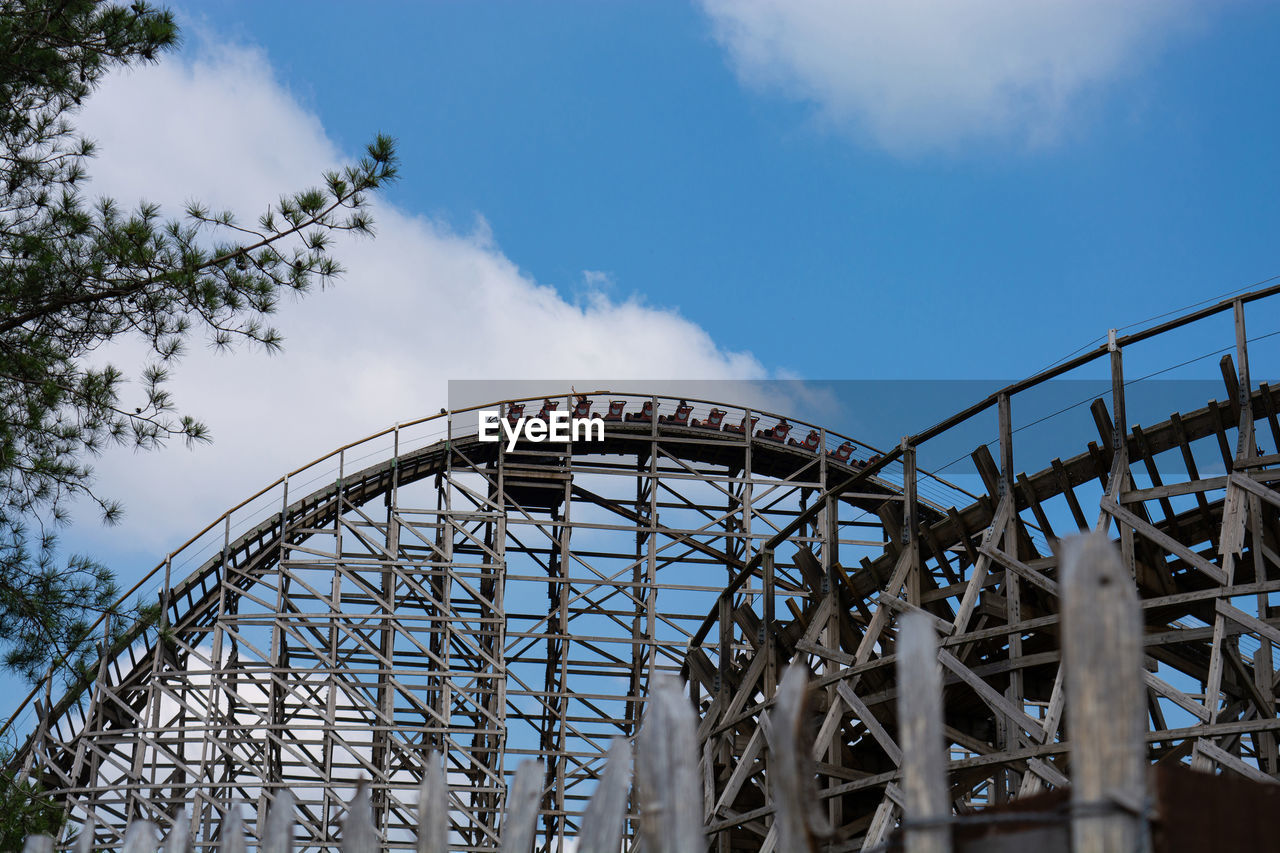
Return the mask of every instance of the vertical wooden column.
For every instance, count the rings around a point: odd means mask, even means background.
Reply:
[[[1112,482],[1108,487],[1109,496],[1114,500],[1118,500],[1121,493],[1130,487],[1127,415],[1126,407],[1122,349],[1117,342],[1115,328],[1108,332],[1108,348],[1110,352],[1110,360],[1113,406],[1113,424],[1112,447],[1113,453]],[[1134,531],[1129,525],[1117,521],[1122,561],[1131,577],[1136,577],[1136,567],[1134,549]]]
[[[1008,501],[1009,509],[1004,530],[996,533],[1003,536],[1002,550],[1015,560],[1022,559],[1019,551],[1018,516],[1014,482],[1015,475],[1010,395],[1002,393],[998,400],[998,417],[1000,468],[998,485],[1000,500]],[[1022,711],[1024,691],[1023,673],[1017,662],[1022,655],[1022,635],[1020,631],[1010,631],[1007,635],[1010,665],[1009,682],[1004,694],[1014,707]],[[1013,625],[1022,621],[1020,577],[1014,572],[1007,570],[1003,573],[1006,611],[1006,624]],[[996,802],[1006,802],[1020,787],[1020,782],[1007,767],[1002,769],[996,780]],[[1021,737],[1020,732],[1001,717],[997,717],[997,728],[1003,749],[1016,748]]]
[[[1236,467],[1252,467],[1259,454],[1254,427],[1253,399],[1244,304],[1242,300],[1236,300],[1233,304],[1240,413]],[[1248,519],[1247,523],[1255,582],[1264,583],[1268,580],[1267,562],[1264,555],[1263,506],[1259,496],[1251,492],[1246,497]],[[1265,697],[1274,695],[1272,642],[1266,635],[1258,634],[1259,646],[1253,657],[1254,678],[1259,694]],[[1266,773],[1273,776],[1280,771],[1280,759],[1277,755],[1277,740],[1274,732],[1264,731],[1253,736],[1259,767]],[[1268,619],[1270,595],[1260,592],[1256,599],[1256,610],[1260,619]],[[1258,709],[1265,714],[1274,715],[1274,703],[1270,709]]]
[[[824,506],[820,517],[823,541],[822,548],[822,565],[824,573],[825,594],[831,597],[828,620],[823,630],[822,644],[828,648],[840,649],[840,626],[845,614],[841,593],[841,582],[837,575],[839,560],[839,500],[832,494],[824,499]],[[844,822],[843,797],[835,796],[827,799],[827,819],[831,827],[841,827]],[[844,764],[842,738],[832,737],[826,749],[826,761],[833,768],[842,768]],[[827,689],[828,714],[842,714],[843,701],[838,694],[835,679]],[[826,438],[825,433],[819,449],[824,493],[831,488],[826,453]],[[823,662],[822,674],[834,677],[840,668],[838,662],[828,659]]]
[[[217,616],[213,623],[213,636],[211,646],[208,692],[201,728],[205,732],[210,732],[215,710],[220,707],[222,682],[225,673],[222,654],[225,630],[223,616],[227,609],[227,576],[230,558],[230,514],[224,518],[222,556],[216,572],[218,595]],[[204,841],[212,844],[216,839],[215,817],[222,815],[215,797],[205,793],[204,782],[213,782],[215,775],[214,764],[217,758],[213,754],[215,744],[206,736],[201,743],[201,755],[198,776],[200,783],[193,801],[193,815],[197,826],[202,828]],[[284,529],[284,512],[282,511],[282,536]]]
[[[898,704],[899,742],[902,752],[902,787],[906,852],[911,853],[951,853],[950,828],[946,823],[950,815],[943,734],[942,682],[933,625],[929,616],[919,612],[908,612],[901,617],[896,648],[898,680]]]
[[[776,693],[777,679],[777,662],[775,628],[775,600],[774,553],[772,549],[766,549],[762,556],[763,617],[762,621],[763,639],[760,648],[760,653],[765,655],[764,680],[764,694],[766,699],[770,698]]]
[[[277,587],[269,655],[273,673],[283,673],[288,665],[288,640],[284,628],[283,615],[289,590],[289,577],[284,565],[288,555],[288,541],[287,532],[288,522],[289,478],[284,476],[282,486],[282,495],[279,522],[279,554],[277,562]],[[267,740],[267,782],[272,786],[282,782],[283,776],[281,744],[285,722],[285,692],[278,678],[273,677],[268,690],[269,700],[270,730]]]
[[[1254,450],[1253,427],[1245,320],[1242,301],[1236,300],[1234,304],[1235,338],[1238,366],[1239,410],[1238,433],[1235,460],[1237,464],[1247,460]],[[1223,504],[1221,528],[1219,538],[1219,556],[1225,579],[1223,590],[1234,585],[1235,568],[1240,549],[1243,545],[1244,515],[1248,494],[1229,481]],[[1217,722],[1227,642],[1225,618],[1221,610],[1215,609],[1208,675],[1205,684],[1204,698],[1210,724]],[[1196,750],[1192,763],[1193,768],[1208,771],[1215,762],[1204,750]],[[1222,600],[1230,601],[1224,594]],[[1234,472],[1228,471],[1229,478]]]
[[[922,589],[921,566],[918,530],[919,525],[916,454],[915,448],[911,446],[907,437],[903,437],[900,444],[903,469],[903,494],[904,506],[901,539],[902,547],[908,552],[909,566],[907,578],[907,600],[911,605],[920,606]]]
[[[1072,781],[1072,842],[1074,853],[1144,853],[1151,848],[1146,816],[1145,692],[1142,676],[1142,632],[1136,588],[1114,545],[1102,534],[1063,539],[1062,588],[1063,649],[1070,734]]]
[[[398,469],[399,429],[397,425],[393,433],[393,462],[390,472],[392,482],[385,497],[386,525],[384,540],[385,555],[381,558],[380,587],[382,601],[380,610],[378,680],[377,689],[379,718],[372,733],[372,762],[383,778],[391,778],[390,740],[395,718],[394,708],[395,696],[391,681],[395,652],[396,576],[395,565],[399,552],[399,521],[397,501],[398,485]],[[371,808],[374,827],[381,829],[385,827],[388,799],[387,790],[376,785],[371,792]]]

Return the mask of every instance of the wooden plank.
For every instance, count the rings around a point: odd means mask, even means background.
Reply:
[[[813,853],[819,840],[830,834],[830,829],[819,809],[815,764],[808,741],[811,737],[807,712],[808,669],[802,664],[793,662],[784,672],[773,707],[769,714],[771,735],[769,773],[774,809],[774,823],[777,850]]]
[[[839,696],[867,729],[870,734],[885,751],[892,762],[896,765],[900,765],[902,761],[902,752],[899,746],[883,727],[868,707],[849,685],[846,681],[839,681],[835,687]]]
[[[898,633],[897,658],[899,688],[898,719],[902,751],[902,786],[904,802],[904,832],[906,853],[951,853],[950,828],[945,823],[951,814],[946,773],[946,757],[943,736],[942,686],[935,631],[931,622],[916,612],[902,616]]]
[[[968,623],[977,604],[979,594],[986,580],[987,568],[992,558],[979,553],[976,558],[969,582],[953,623],[953,634],[962,634],[968,629]],[[1012,498],[1006,495],[998,504],[991,524],[984,534],[980,548],[989,546],[999,542],[1012,511]]]
[[[422,780],[418,790],[419,798],[417,807],[418,825],[415,852],[420,853],[448,853],[449,816],[448,811],[448,791],[441,753],[433,750],[428,756]]]
[[[507,798],[506,812],[501,829],[501,853],[531,853],[535,839],[537,814],[542,796],[542,778],[544,774],[543,761],[525,760],[518,765]]]
[[[295,808],[295,798],[293,792],[286,787],[276,792],[268,812],[261,842],[260,853],[292,853],[294,846]],[[171,833],[166,842],[166,853],[170,851],[186,851],[185,839],[179,841],[174,838],[175,832]],[[179,819],[174,824],[175,831],[181,826],[185,829],[186,821]],[[439,853],[445,853],[441,847]]]
[[[864,853],[880,847],[881,843],[891,827],[897,807],[893,799],[887,792],[876,809],[860,850]]]
[[[1040,723],[1034,720],[1010,702],[947,650],[939,648],[937,656],[939,661],[975,691],[985,704],[1004,716],[1038,741],[1044,741],[1044,731]]]
[[[727,806],[733,802],[742,786],[754,769],[754,763],[762,748],[764,739],[762,726],[758,726],[752,732],[746,746],[742,751],[737,763],[730,777],[718,799],[711,810],[714,815],[720,815]]]
[[[583,814],[578,840],[578,849],[584,853],[595,851],[617,851],[621,846],[630,782],[631,747],[628,741],[621,737],[615,737],[609,749],[605,767],[595,791]]]
[[[1210,715],[1204,704],[1196,701],[1185,693],[1171,686],[1153,673],[1143,670],[1143,676],[1145,684],[1160,695],[1168,698],[1176,704],[1204,721],[1208,723]]]
[[[1034,486],[1028,479],[1024,473],[1018,473],[1017,478],[1018,489],[1030,507],[1041,531],[1049,543],[1055,542],[1058,537],[1055,533],[1050,521],[1039,500]]]
[[[1076,853],[1103,851],[1149,851],[1150,836],[1145,817],[1129,813],[1124,808],[1145,802],[1145,692],[1140,676],[1142,669],[1141,625],[1136,590],[1113,544],[1104,536],[1094,535],[1063,540],[1063,588],[1062,601],[1064,657],[1068,716],[1071,722],[1072,800],[1073,809],[1072,848]],[[1106,803],[1117,803],[1120,808],[1105,808]]]
[[[1234,466],[1236,470],[1244,470],[1254,468],[1275,466],[1280,464],[1280,453],[1272,454],[1252,457],[1252,458],[1237,460]]]
[[[1056,597],[1059,593],[1058,583],[1044,576],[1015,558],[994,547],[984,545],[980,550],[982,554],[989,557],[1021,577]]]
[[[1219,476],[1182,483],[1168,484],[1149,488],[1128,490],[1122,493],[1119,498],[1119,503],[1131,503],[1155,500],[1182,495],[1199,493],[1225,488],[1228,481],[1227,476]]]
[[[1280,643],[1280,630],[1257,618],[1231,605],[1226,600],[1218,599],[1215,603],[1215,613],[1230,619],[1248,630],[1274,643]]]
[[[1111,499],[1104,496],[1099,505],[1119,522],[1129,525],[1140,535],[1159,546],[1169,553],[1180,558],[1185,562],[1219,584],[1228,584],[1227,574],[1222,569],[1140,518]]]
[[[1274,506],[1280,507],[1280,493],[1261,485],[1251,478],[1238,473],[1234,472],[1229,476],[1230,483]]]
[[[51,836],[44,834],[35,834],[27,837],[22,849],[22,853],[54,853],[54,840]],[[142,844],[135,844],[133,850],[140,853],[143,849]]]
[[[922,614],[932,621],[936,630],[947,636],[953,631],[953,624],[931,613],[896,596],[884,594],[879,597],[878,602],[901,614],[910,613],[917,613]]]
[[[1194,748],[1196,752],[1215,763],[1232,771],[1248,779],[1269,784],[1276,784],[1277,780],[1255,767],[1246,763],[1238,757],[1228,752],[1204,737],[1196,740]]]
[[[1070,475],[1061,459],[1055,457],[1051,462],[1051,471],[1058,484],[1058,490],[1065,498],[1074,520],[1079,530],[1087,530],[1089,526],[1073,487]]]
[[[219,830],[220,853],[246,853],[245,837],[240,805],[233,802],[228,809]],[[154,845],[154,827],[148,826],[145,840],[130,844],[130,838],[126,835],[125,853],[143,853],[146,842]],[[343,853],[348,853],[344,843]],[[344,836],[346,828],[344,824]]]
[[[1059,788],[1064,788],[1070,785],[1069,778],[1041,758],[1030,758],[1027,763],[1030,772],[1046,782]]]
[[[347,814],[343,823],[341,849],[343,853],[377,853],[379,846],[376,831],[372,821],[371,800],[367,783],[362,779],[357,785],[356,792],[347,807]],[[521,853],[526,853],[522,848],[516,848]],[[504,853],[508,853],[507,849],[504,845]]]
[[[688,853],[705,849],[702,819],[702,793],[698,775],[698,751],[694,711],[675,680],[660,671],[654,675],[648,705],[637,741],[635,753],[635,783],[644,848],[649,853]]]
[[[267,821],[267,827],[260,853],[293,853],[293,796],[291,792],[282,791],[277,794]],[[164,842],[163,853],[191,853],[190,832],[190,824],[185,813],[176,817]],[[273,816],[276,809],[281,809],[282,814],[288,814],[289,834],[283,840],[276,830],[274,833]],[[76,853],[90,853],[92,846],[92,833],[82,829],[82,838],[77,840]],[[288,810],[282,809],[280,805],[284,801],[287,794]],[[78,843],[87,838],[88,844]]]

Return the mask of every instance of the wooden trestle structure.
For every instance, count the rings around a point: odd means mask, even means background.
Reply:
[[[420,420],[348,446],[281,480],[228,513],[169,558],[140,586],[161,601],[161,624],[103,656],[94,685],[58,700],[45,688],[6,726],[30,732],[14,763],[67,805],[69,836],[91,824],[99,850],[120,846],[126,821],[192,819],[196,845],[216,840],[229,802],[248,803],[250,829],[282,788],[296,795],[304,849],[332,849],[357,780],[369,780],[376,826],[387,849],[411,849],[414,792],[429,749],[444,752],[456,850],[495,851],[505,792],[517,762],[533,756],[545,762],[537,850],[561,851],[575,831],[613,735],[634,736],[650,680],[659,669],[683,675],[698,717],[708,849],[729,853],[764,850],[772,818],[765,718],[786,664],[802,660],[814,675],[813,755],[835,850],[871,848],[884,839],[901,812],[893,654],[899,614],[924,611],[938,630],[951,798],[959,813],[1065,783],[1070,739],[1060,667],[1056,537],[1083,528],[1114,532],[1144,609],[1149,759],[1263,779],[1279,779],[1276,652],[1280,625],[1268,602],[1280,585],[1280,454],[1260,454],[1259,439],[1280,448],[1280,390],[1251,381],[1246,317],[1275,317],[1275,288],[1236,297],[1110,343],[1000,392],[886,452],[808,424],[789,422],[800,441],[778,440],[777,414],[690,400],[683,420],[673,399],[595,392],[585,396],[602,415],[613,400],[634,416],[648,403],[676,420],[611,419],[603,442],[566,445],[480,443],[473,409]],[[1234,318],[1234,351],[1224,358],[1221,399],[1142,428],[1125,419],[1125,349],[1217,314]],[[1021,392],[1098,359],[1111,360],[1113,394],[1092,406],[1097,430],[1030,474],[1014,471],[1012,413]],[[973,495],[917,470],[915,448],[989,407],[999,411],[998,451],[972,454],[983,492]],[[1221,457],[1224,474],[1200,476],[1205,446]],[[1232,343],[1201,336],[1205,351]]]

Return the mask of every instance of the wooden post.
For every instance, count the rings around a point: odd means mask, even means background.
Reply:
[[[1010,510],[1004,531],[995,534],[1003,537],[1003,552],[1015,560],[1020,559],[1017,499],[1014,489],[1015,475],[1011,402],[1009,394],[1001,394],[998,401],[998,415],[1000,466],[999,495],[1009,501]],[[1018,664],[1023,652],[1021,631],[1013,631],[1007,635],[1010,666],[1009,683],[1004,695],[1017,708],[1022,709],[1024,692],[1023,673]],[[1017,573],[1006,570],[1004,582],[1006,621],[1007,625],[1016,625],[1022,621],[1020,578]],[[1006,803],[1010,796],[1021,784],[1006,766],[995,777],[995,802]],[[1013,749],[1021,745],[1020,733],[1003,718],[997,714],[996,725],[999,746],[1003,749]]]
[[[1145,692],[1142,671],[1141,631],[1136,589],[1115,546],[1105,536],[1094,534],[1062,540],[1063,579],[1062,590],[1063,649],[1072,769],[1072,848],[1075,853],[1142,853],[1151,849],[1146,814]]]
[[[777,660],[775,630],[775,580],[774,553],[772,549],[766,548],[762,556],[762,625],[764,633],[759,653],[765,655],[764,672],[764,695],[766,699],[772,698],[776,692],[777,682]]]
[[[23,849],[23,853],[54,853],[54,841],[52,837],[44,834],[38,834],[26,837]]]
[[[176,818],[163,845],[164,853],[191,853],[190,834],[189,823],[184,812]],[[264,841],[259,853],[293,853],[292,838],[293,819],[292,814],[293,808],[292,793],[282,792],[277,796],[273,811],[280,808],[281,797],[289,796],[289,833],[287,846],[271,846],[270,837]],[[78,844],[76,853],[89,853],[91,846],[87,847]],[[268,836],[270,836],[271,827],[273,818],[268,818]]]
[[[289,789],[285,788],[278,791],[269,809],[259,853],[293,853],[294,843],[295,811],[295,797]],[[185,821],[180,818],[176,822],[166,847],[166,853],[186,850],[184,832],[181,849],[175,840],[179,827],[185,826]]]
[[[425,770],[419,789],[418,812],[418,827],[416,843],[416,853],[447,853],[449,823],[447,782],[444,770],[442,753],[432,750],[427,759]]]
[[[233,802],[229,807],[220,827],[218,850],[222,853],[246,853],[246,844],[243,823],[239,804]],[[126,836],[125,853],[142,853],[144,845],[142,841],[137,842],[137,846],[130,846],[136,825],[134,824],[129,827],[129,832]],[[154,836],[148,836],[146,842],[154,845]]]
[[[656,673],[653,679],[647,706],[635,750],[635,788],[639,807],[643,849],[648,853],[704,853],[706,846],[701,812],[702,796],[698,770],[698,755],[695,714],[676,681],[666,674]]]
[[[934,627],[928,615],[920,612],[909,612],[901,616],[897,645],[899,743],[902,750],[902,780],[906,853],[947,853],[951,850],[950,829],[945,822],[950,816],[943,734],[942,685]]]
[[[357,785],[356,792],[347,807],[347,814],[343,823],[341,845],[342,853],[377,853],[379,846],[372,816],[372,802],[368,784],[362,779]]]
[[[616,853],[621,847],[630,783],[631,746],[625,738],[615,737],[609,750],[606,766],[600,776],[598,785],[584,812],[579,833],[577,850],[581,853]]]
[[[94,839],[94,821],[91,815],[90,819],[81,826],[74,849],[75,853],[93,853]],[[189,843],[179,847],[166,845],[166,853],[189,853]]]
[[[1109,483],[1108,494],[1114,498],[1132,486],[1129,468],[1127,411],[1125,399],[1125,387],[1122,348],[1117,344],[1116,329],[1108,332],[1108,348],[1110,353],[1113,408],[1113,433],[1112,438],[1114,483]],[[1133,527],[1117,521],[1122,561],[1130,577],[1136,577],[1136,565],[1134,548]]]
[[[544,772],[543,761],[525,760],[518,765],[513,781],[508,792],[505,817],[501,829],[501,853],[532,853],[535,839],[538,807],[542,798],[541,782]]]
[[[920,549],[918,538],[919,520],[919,508],[917,500],[917,472],[915,448],[909,443],[909,437],[903,437],[900,446],[902,455],[903,477],[903,499],[904,503],[901,545],[910,555],[910,565],[907,584],[907,601],[916,606],[920,606],[922,587]]]

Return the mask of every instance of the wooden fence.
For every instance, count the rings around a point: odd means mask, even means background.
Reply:
[[[1151,842],[1151,799],[1148,794],[1140,620],[1135,586],[1112,542],[1097,534],[1063,540],[1062,606],[1066,701],[1070,730],[1070,796],[1066,807],[1039,814],[1020,812],[1010,826],[1051,825],[1074,853],[1149,851]],[[629,824],[645,853],[702,853],[708,848],[702,825],[703,787],[699,768],[695,713],[677,681],[663,676],[653,684],[644,723],[636,739],[632,788],[632,747],[624,738],[615,740],[581,824],[576,853],[618,853]],[[1002,822],[1000,813],[955,816],[951,807],[943,726],[941,661],[948,651],[939,649],[932,618],[922,613],[904,614],[896,642],[901,776],[890,792],[903,811],[897,832],[882,844],[861,847],[864,852],[904,849],[908,853],[949,853],[954,850],[1008,851],[1028,849],[1028,836],[952,846],[962,827]],[[769,766],[772,821],[759,853],[805,853],[859,848],[833,844],[818,792],[807,705],[807,670],[794,663],[782,679],[764,728],[771,756]],[[539,763],[527,761],[518,768],[509,791],[501,835],[501,853],[529,853],[533,848],[543,773]],[[449,798],[445,771],[438,753],[431,756],[419,787],[417,853],[446,853],[449,849]],[[262,853],[290,853],[294,848],[294,802],[287,789],[277,796],[258,841],[247,840],[237,808],[231,810],[216,845],[220,853],[243,853],[252,845]],[[368,790],[360,787],[350,805],[340,848],[348,853],[374,853],[381,848],[372,820]],[[122,853],[187,853],[192,847],[185,822],[179,821],[161,845],[155,824],[139,821],[130,826]],[[28,838],[24,853],[54,853],[55,841],[45,835]],[[65,849],[88,853],[92,833],[84,832]],[[1047,853],[1055,844],[1035,848]]]

